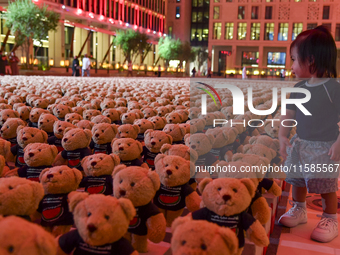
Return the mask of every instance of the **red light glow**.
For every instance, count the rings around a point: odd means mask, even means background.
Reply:
[[[81,9],[77,9],[76,13],[77,15],[81,15],[83,11]]]
[[[89,13],[89,17],[94,18],[94,14],[93,13]]]
[[[102,14],[99,18],[100,21],[104,20],[104,18],[105,18]]]

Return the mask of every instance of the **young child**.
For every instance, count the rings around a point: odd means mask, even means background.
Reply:
[[[296,77],[304,80],[294,86],[308,90],[311,95],[310,100],[302,105],[312,114],[307,116],[294,104],[287,104],[286,115],[281,117],[281,121],[287,119],[295,119],[297,123],[297,134],[289,141],[287,137],[290,131],[290,127],[280,127],[279,135],[281,156],[286,160],[284,165],[292,168],[287,174],[286,181],[292,185],[293,207],[279,218],[279,223],[288,227],[293,227],[307,222],[306,197],[306,192],[321,194],[323,210],[320,221],[311,234],[311,239],[321,242],[331,242],[338,234],[337,208],[338,204],[336,193],[338,189],[338,170],[336,165],[340,158],[340,139],[338,126],[340,110],[340,105],[338,101],[340,97],[340,84],[333,79],[337,77],[336,69],[337,49],[331,34],[325,27],[321,26],[300,33],[290,46],[290,52],[293,63],[291,68]],[[291,93],[290,98],[305,98],[303,93]]]

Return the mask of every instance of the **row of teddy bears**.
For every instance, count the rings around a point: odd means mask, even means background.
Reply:
[[[0,221],[1,229],[7,229],[5,236],[0,235],[9,254],[18,249],[24,249],[26,254],[70,254],[73,250],[75,254],[134,254],[147,251],[148,240],[157,243],[164,239],[166,226],[172,226],[173,232],[171,243],[173,254],[182,254],[191,250],[204,251],[208,254],[240,254],[244,246],[245,230],[248,238],[257,245],[267,246],[269,242],[263,226],[269,219],[270,213],[267,203],[261,195],[262,187],[279,197],[281,190],[275,181],[263,178],[263,174],[250,174],[237,178],[224,178],[210,179],[208,175],[195,173],[195,166],[206,165],[233,166],[238,167],[265,164],[280,164],[277,140],[267,135],[258,135],[266,130],[225,126],[212,129],[211,118],[222,113],[226,119],[231,118],[221,112],[231,112],[230,105],[203,116],[199,116],[199,111],[185,102],[190,101],[188,94],[173,95],[166,90],[153,100],[153,96],[140,98],[132,94],[135,84],[131,84],[123,92],[121,87],[110,85],[107,89],[106,97],[98,101],[90,97],[104,97],[96,92],[81,93],[81,89],[74,86],[37,91],[29,94],[23,85],[3,86],[0,91],[0,98],[1,151],[0,208],[0,214],[7,216]],[[9,215],[13,215],[37,222],[58,239],[56,244],[52,237],[36,225]],[[180,217],[185,207],[193,213],[184,218]],[[275,127],[267,127],[267,134],[276,134]],[[197,233],[202,231],[207,234],[197,239]],[[197,181],[202,200],[195,190]],[[238,118],[251,119],[248,113]],[[7,238],[14,232],[19,238]],[[177,91],[187,92],[185,85]],[[115,91],[111,99],[109,91]],[[78,192],[81,187],[87,192]],[[71,230],[73,223],[77,228]],[[23,243],[26,239],[32,241]]]

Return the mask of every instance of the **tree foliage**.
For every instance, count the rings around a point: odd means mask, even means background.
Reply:
[[[177,60],[181,52],[182,43],[180,40],[180,39],[175,40],[168,37],[162,37],[161,39],[160,37],[159,43],[158,52],[161,59],[165,60],[166,64],[167,63],[171,60]]]

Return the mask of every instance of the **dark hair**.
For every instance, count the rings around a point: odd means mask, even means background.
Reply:
[[[290,52],[296,46],[298,56],[298,60],[300,64],[310,64],[309,69],[310,73],[312,74],[316,73],[318,78],[325,77],[337,77],[336,63],[337,61],[337,50],[335,42],[331,34],[327,28],[323,26],[318,26],[316,28],[302,32],[296,38],[290,45]]]

